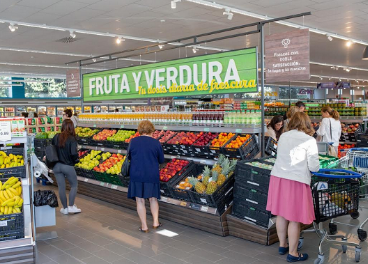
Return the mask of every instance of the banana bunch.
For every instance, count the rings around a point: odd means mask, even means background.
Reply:
[[[0,169],[5,168],[15,167],[24,165],[24,160],[22,155],[15,155],[11,154],[7,155],[5,152],[1,151],[0,152]]]
[[[21,183],[18,178],[12,177],[11,177],[3,184],[0,180],[0,215],[3,215],[15,213],[20,213],[23,203],[23,199],[20,197],[22,193],[22,190]]]

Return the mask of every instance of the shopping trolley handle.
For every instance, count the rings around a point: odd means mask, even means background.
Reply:
[[[368,148],[352,148],[348,149],[348,151],[364,151],[368,152]]]
[[[314,175],[319,177],[343,179],[343,178],[347,179],[348,178],[361,178],[362,176],[362,174],[353,171],[341,169],[320,169],[319,172],[312,172],[313,174]],[[329,174],[326,172],[339,173],[346,173],[350,175],[343,175]]]

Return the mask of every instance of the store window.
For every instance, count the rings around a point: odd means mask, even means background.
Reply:
[[[11,77],[4,77],[0,76],[0,97],[5,98],[12,98],[12,86]]]
[[[25,86],[25,97],[28,98],[65,98],[67,97],[65,80],[63,79],[47,78],[25,78],[24,82]]]

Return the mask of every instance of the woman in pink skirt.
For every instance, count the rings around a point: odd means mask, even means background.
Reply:
[[[279,252],[282,256],[288,252],[287,261],[292,262],[303,261],[308,259],[308,255],[298,253],[298,244],[300,233],[300,223],[307,224],[312,223],[315,219],[312,195],[310,187],[311,177],[311,171],[316,173],[319,169],[319,163],[318,150],[316,141],[312,136],[314,133],[309,117],[303,112],[297,112],[291,119],[288,125],[289,131],[282,134],[278,142],[277,158],[271,173],[268,195],[267,210],[277,216],[276,225],[278,237],[280,242]],[[289,245],[287,242],[287,235],[289,240]]]

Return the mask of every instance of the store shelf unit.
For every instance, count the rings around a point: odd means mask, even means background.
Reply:
[[[26,118],[26,131],[31,134],[35,133],[51,131],[57,131],[61,130],[62,118],[58,117],[40,117],[36,118]]]

